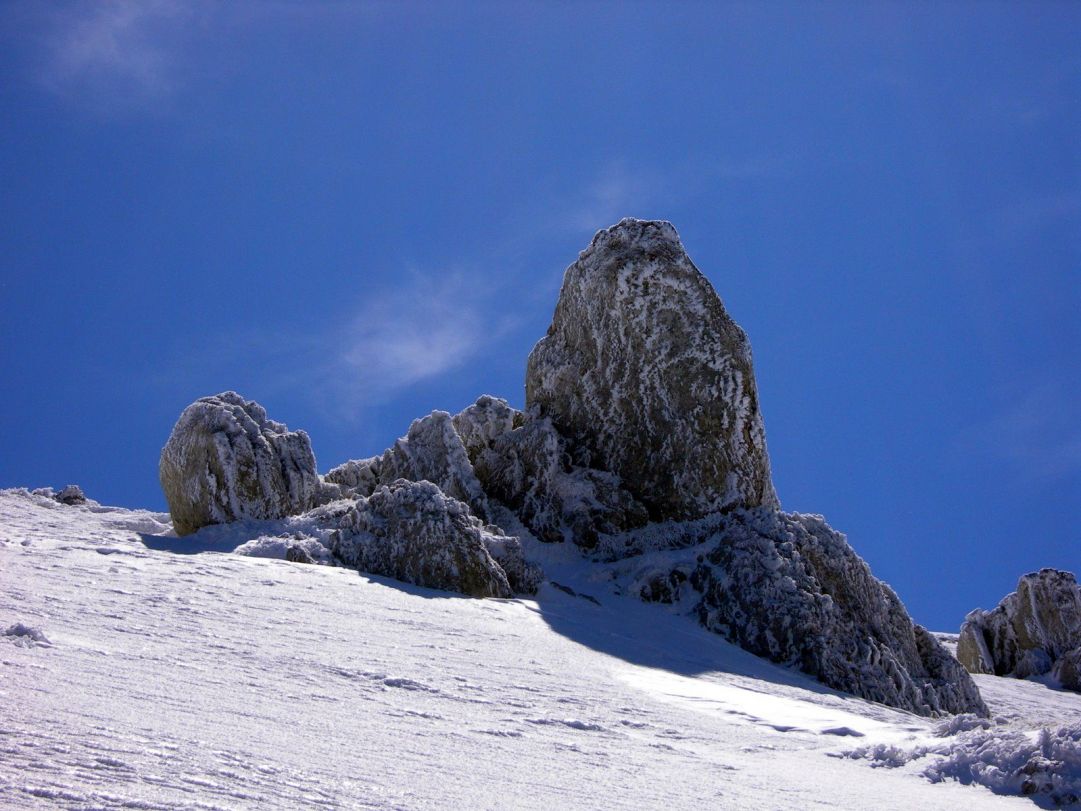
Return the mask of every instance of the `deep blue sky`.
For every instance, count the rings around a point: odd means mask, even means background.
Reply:
[[[562,272],[598,229],[626,216],[669,219],[752,341],[777,491],[787,509],[822,513],[898,592],[919,622],[955,629],[968,609],[995,604],[1024,572],[1046,565],[1081,572],[1081,8],[1077,3],[549,4],[7,3],[0,8],[0,486],[79,484],[103,503],[164,508],[157,482],[158,453],[181,409],[200,396],[231,388],[264,404],[274,418],[310,432],[321,468],[379,452],[432,408],[458,410],[486,391],[522,405],[524,358],[551,318]]]

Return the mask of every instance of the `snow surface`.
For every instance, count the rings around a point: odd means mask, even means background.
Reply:
[[[0,734],[0,736],[0,808],[539,808],[1032,808],[1031,801],[960,784],[963,738],[1003,730],[1002,741],[1038,740],[1040,726],[1081,718],[1081,697],[1031,681],[976,677],[994,717],[991,723],[925,719],[831,691],[808,677],[753,657],[672,610],[613,595],[610,583],[591,579],[577,549],[531,544],[550,579],[534,600],[475,600],[337,569],[229,553],[245,541],[269,550],[275,537],[317,538],[296,520],[244,522],[183,538],[173,537],[167,514],[65,504],[20,490],[0,492]],[[877,768],[868,746],[903,752],[896,768]],[[923,774],[936,766],[937,784]]]

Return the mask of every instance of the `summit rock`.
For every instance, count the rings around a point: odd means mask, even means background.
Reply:
[[[583,464],[619,475],[622,485],[647,507],[653,520],[697,518],[708,513],[738,507],[779,507],[771,478],[749,342],[743,330],[732,320],[711,284],[688,257],[673,226],[669,222],[626,219],[599,233],[566,271],[551,326],[529,355],[526,379],[526,406],[536,407],[575,448],[588,455]]]

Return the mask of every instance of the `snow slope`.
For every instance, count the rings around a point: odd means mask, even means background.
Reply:
[[[874,768],[872,759],[831,756],[878,744],[910,750],[936,742],[936,722],[835,693],[806,677],[755,658],[663,607],[611,595],[609,584],[592,581],[576,550],[535,547],[551,580],[533,600],[473,600],[324,566],[304,565],[201,549],[228,549],[288,522],[248,523],[189,539],[172,538],[167,515],[95,506],[66,506],[23,491],[0,491],[0,808],[652,808],[1032,808],[1032,802],[949,780],[933,784],[921,775],[934,754],[891,768]],[[1081,698],[1034,683],[980,677],[985,699],[1007,727],[1081,717]]]

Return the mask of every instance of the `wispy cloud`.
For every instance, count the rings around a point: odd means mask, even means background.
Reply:
[[[48,88],[60,94],[89,93],[98,101],[158,99],[175,88],[179,63],[179,32],[195,13],[197,6],[177,0],[111,0],[70,6],[50,13],[44,23],[45,57],[40,78]]]
[[[429,274],[413,271],[394,287],[383,291],[366,301],[344,325],[328,333],[324,342],[332,359],[323,371],[323,382],[348,409],[385,401],[401,391],[424,381],[455,372],[472,361],[481,349],[512,327],[513,321],[495,311],[490,300],[492,280],[476,273],[457,271],[446,274]]]
[[[663,194],[664,182],[660,176],[644,167],[629,167],[625,162],[612,162],[605,167],[581,190],[579,201],[570,207],[569,224],[572,228],[592,231],[617,221],[624,216],[650,216],[643,209]]]
[[[223,387],[235,388],[251,396],[264,397],[286,391],[305,391],[314,406],[336,422],[357,423],[372,407],[384,405],[416,386],[454,375],[489,351],[519,323],[507,310],[498,281],[479,271],[424,272],[413,270],[401,275],[393,284],[376,288],[354,307],[316,327],[307,329],[256,329],[180,339],[169,363],[161,364],[153,378],[160,387],[208,394]]]

